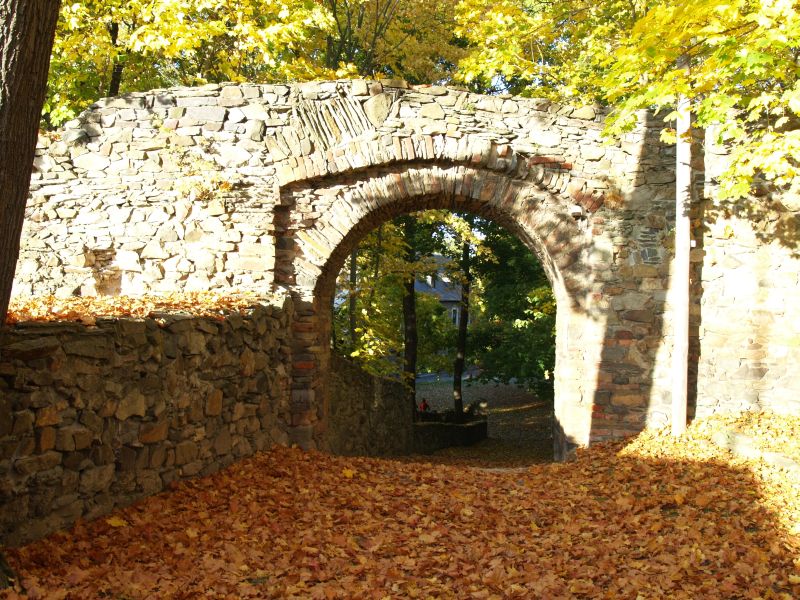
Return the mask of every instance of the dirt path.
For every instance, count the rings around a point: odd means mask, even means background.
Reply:
[[[471,465],[486,468],[515,468],[537,463],[548,462],[553,458],[552,417],[552,404],[541,401],[535,396],[516,386],[501,384],[484,384],[476,383],[464,387],[464,404],[485,402],[488,419],[489,438],[474,446],[459,448],[448,448],[418,459],[439,463]],[[434,410],[445,410],[452,406],[452,384],[448,382],[433,382],[429,383],[418,383],[417,390],[418,404],[424,397]]]

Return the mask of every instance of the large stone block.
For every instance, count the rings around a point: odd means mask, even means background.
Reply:
[[[53,451],[47,451],[40,454],[36,455],[19,458],[14,461],[14,469],[19,473],[23,475],[31,475],[35,473],[48,470],[53,468],[60,464],[62,459],[62,453]]]
[[[119,400],[114,416],[119,420],[123,421],[133,416],[145,416],[147,409],[146,399],[140,391],[135,390],[129,390],[125,396]]]
[[[141,443],[150,444],[162,441],[166,439],[169,431],[169,423],[165,420],[153,423],[144,423],[140,426],[138,439]]]
[[[390,110],[393,102],[391,94],[385,93],[380,93],[369,98],[363,105],[366,115],[372,125],[377,128],[381,126],[388,116]]]
[[[114,477],[116,467],[112,464],[87,469],[81,473],[80,480],[80,492],[85,495],[93,495],[106,490],[110,487]]]
[[[17,359],[25,361],[34,360],[51,356],[60,348],[60,342],[56,337],[47,336],[22,341],[0,346],[0,351],[3,357],[11,359]]]
[[[195,442],[187,440],[176,445],[175,450],[175,465],[184,465],[193,461],[196,459],[199,453],[199,448]]]
[[[75,167],[89,171],[101,171],[105,169],[110,165],[110,161],[108,157],[95,153],[89,152],[75,157],[72,162]]]

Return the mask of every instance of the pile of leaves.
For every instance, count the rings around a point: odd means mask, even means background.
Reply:
[[[708,420],[695,423],[681,439],[672,439],[667,432],[647,432],[630,441],[595,445],[569,464],[534,465],[526,470],[503,471],[364,458],[345,458],[281,447],[240,462],[212,476],[181,483],[168,492],[7,554],[30,598],[459,598],[781,598],[800,598],[800,483],[786,471],[754,460],[739,460],[710,442],[712,433],[731,422]],[[761,439],[777,432],[795,440],[800,434],[800,419],[769,418],[743,423],[750,435]]]
[[[226,313],[242,311],[258,303],[264,303],[264,298],[251,294],[222,294],[211,292],[181,292],[154,296],[112,296],[59,298],[54,296],[31,297],[13,299],[10,304],[6,324],[35,321],[72,321],[92,325],[100,317],[129,317],[144,318],[150,316],[155,312],[187,312],[197,316],[220,317]]]

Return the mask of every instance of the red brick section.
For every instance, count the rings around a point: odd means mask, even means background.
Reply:
[[[582,179],[573,179],[567,186],[566,191],[570,198],[574,200],[579,205],[590,214],[594,213],[603,206],[605,199],[605,193],[598,190],[587,191],[586,186],[586,181]]]
[[[315,369],[316,365],[315,361],[297,361],[292,364],[293,370],[299,370],[297,371],[306,370],[311,370]]]

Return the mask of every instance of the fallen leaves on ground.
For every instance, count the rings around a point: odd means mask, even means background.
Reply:
[[[800,590],[800,483],[779,468],[734,457],[708,442],[719,421],[697,421],[681,439],[674,439],[665,432],[646,432],[627,442],[597,444],[566,464],[534,465],[523,471],[489,471],[477,468],[334,456],[280,447],[240,462],[212,476],[180,483],[172,491],[8,553],[31,598],[377,598],[649,598],[799,598]],[[756,438],[782,431],[779,418],[760,431],[755,421],[747,431]]]
[[[753,431],[759,432],[755,440],[762,451],[780,453],[800,464],[800,415],[778,415],[768,412],[749,412],[741,415],[720,416],[714,421],[717,427],[725,426],[732,431],[748,435]]]
[[[468,466],[495,469],[523,469],[537,463],[548,463],[553,461],[553,439],[535,439],[525,442],[525,445],[502,438],[489,437],[473,445],[445,448],[428,455],[417,455],[399,459],[404,461],[415,462],[423,461],[438,464],[458,466]]]
[[[45,296],[29,298],[17,298],[11,301],[6,321],[7,325],[21,322],[66,321],[79,322],[92,326],[98,317],[126,317],[145,318],[156,312],[185,312],[193,315],[219,318],[226,313],[244,310],[258,303],[263,303],[265,298],[250,294],[222,294],[211,292],[181,292],[172,294],[140,296],[111,296],[58,298],[54,296]]]

